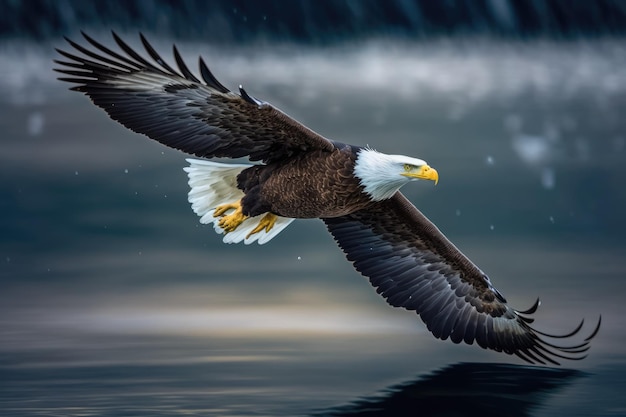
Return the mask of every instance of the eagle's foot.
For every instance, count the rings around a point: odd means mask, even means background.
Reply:
[[[233,231],[244,221],[249,217],[244,215],[242,211],[241,202],[237,202],[235,203],[224,204],[217,207],[216,208],[213,215],[215,217],[220,217],[218,223],[219,227],[223,229],[226,234]],[[235,211],[233,213],[226,215],[226,212],[234,209]]]
[[[255,234],[263,230],[269,232],[273,227],[275,223],[278,218],[279,217],[272,213],[266,213],[265,217],[262,217],[258,224],[246,237],[246,239]]]

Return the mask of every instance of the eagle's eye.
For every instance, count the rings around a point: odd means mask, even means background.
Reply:
[[[404,169],[406,172],[410,172],[413,168],[413,165],[408,164],[404,164]]]

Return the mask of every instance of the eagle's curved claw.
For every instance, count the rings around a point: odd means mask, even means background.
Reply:
[[[246,240],[247,239],[254,234],[264,230],[268,233],[273,227],[275,223],[278,218],[279,217],[272,213],[267,213],[259,222],[257,226],[246,236]]]
[[[249,217],[243,214],[242,209],[240,202],[235,203],[231,203],[218,206],[215,210],[213,216],[216,217],[221,217],[218,223],[219,227],[223,229],[226,234],[233,231],[244,221]],[[226,212],[233,209],[235,210],[232,214],[225,215]]]

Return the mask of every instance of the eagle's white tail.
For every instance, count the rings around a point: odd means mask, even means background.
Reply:
[[[237,202],[244,196],[244,192],[237,188],[237,175],[243,170],[251,166],[247,164],[224,164],[205,160],[187,159],[191,166],[184,168],[188,175],[190,190],[187,200],[192,204],[192,209],[200,218],[200,222],[204,224],[212,223],[216,232],[220,234],[225,232],[218,224],[219,219],[213,216],[216,206]],[[237,243],[242,242],[249,244],[256,241],[260,244],[266,243],[278,234],[294,220],[293,218],[278,217],[272,229],[268,232],[264,230],[246,237],[257,226],[264,214],[249,218],[239,225],[236,230],[226,234],[223,239],[223,243]]]

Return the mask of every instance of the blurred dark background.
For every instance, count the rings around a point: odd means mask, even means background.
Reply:
[[[213,42],[247,42],[262,37],[270,41],[282,41],[323,44],[346,40],[348,38],[389,36],[414,40],[445,36],[485,36],[517,39],[558,38],[583,38],[622,35],[626,27],[626,2],[618,0],[450,0],[441,1],[421,0],[316,0],[268,1],[188,0],[137,0],[133,1],[113,0],[106,1],[80,0],[1,0],[0,35],[43,39],[66,34],[78,27],[88,27],[92,29],[109,29],[112,22],[119,28],[129,30],[152,30],[158,27],[159,34],[175,36],[180,39],[209,39]]]

